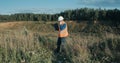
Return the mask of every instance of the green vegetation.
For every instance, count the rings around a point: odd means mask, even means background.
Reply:
[[[14,22],[0,23],[1,31],[0,32],[0,63],[56,63],[60,62],[65,63],[120,63],[120,58],[119,60],[120,54],[120,47],[119,49],[120,43],[120,36],[117,31],[115,31],[113,27],[106,25],[101,24],[103,23],[90,24],[87,22],[86,21],[82,22],[73,22],[68,21],[68,27],[70,35],[69,36],[67,39],[67,46],[66,52],[62,53],[58,55],[54,55],[54,51],[56,47],[57,36],[57,32],[54,28],[54,24],[56,24],[56,22],[44,22],[42,21],[38,22],[30,21],[28,22]],[[8,27],[4,27],[1,24],[3,24],[7,26]],[[3,28],[2,30],[2,26]]]
[[[111,25],[117,26],[117,28],[120,22],[120,17],[119,19],[120,14],[120,10],[118,9],[107,9],[109,10],[103,9],[98,9],[84,8],[80,8],[82,9],[67,10],[63,12],[55,14],[41,14],[27,13],[22,13],[7,15],[0,15],[0,21],[56,21],[58,17],[58,16],[62,15],[65,19],[66,20],[71,20],[80,22],[84,20],[91,21],[97,21],[101,22],[102,21],[106,22],[106,20],[108,24],[108,22],[111,23],[113,24]]]

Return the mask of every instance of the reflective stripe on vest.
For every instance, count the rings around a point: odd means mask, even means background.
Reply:
[[[63,24],[66,24],[66,28],[63,30],[61,32],[59,27],[59,35],[58,33],[59,37],[67,37],[68,36],[67,25],[64,21]]]

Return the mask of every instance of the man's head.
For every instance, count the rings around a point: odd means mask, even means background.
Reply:
[[[63,21],[65,19],[61,16],[59,16],[58,19],[58,21]]]

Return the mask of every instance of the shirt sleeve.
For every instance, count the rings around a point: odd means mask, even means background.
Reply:
[[[61,26],[60,24],[60,31],[64,30],[66,28],[66,24],[62,24]]]

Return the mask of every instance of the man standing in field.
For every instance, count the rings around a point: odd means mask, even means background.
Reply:
[[[59,16],[58,19],[59,24],[58,25],[59,31],[58,29],[58,34],[57,47],[56,52],[58,53],[62,51],[65,51],[66,43],[66,37],[68,36],[67,25],[64,21],[64,18],[61,16]]]

